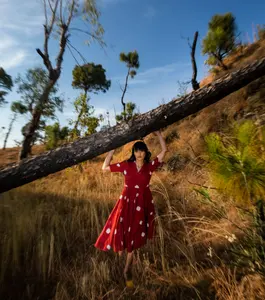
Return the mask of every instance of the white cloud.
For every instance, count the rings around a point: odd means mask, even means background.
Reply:
[[[138,77],[143,77],[147,78],[160,76],[160,75],[165,74],[169,74],[176,71],[177,67],[182,64],[178,63],[173,63],[164,66],[151,68],[145,71],[138,73]]]
[[[0,38],[0,50],[1,52],[12,47],[16,46],[17,42],[16,43],[15,39],[10,36],[6,34],[2,34]]]
[[[137,74],[134,79],[131,79],[129,83],[130,85],[147,84],[156,79],[161,79],[161,77],[165,76],[169,76],[170,74],[179,72],[180,67],[181,68],[190,66],[190,63],[171,63],[173,64],[168,64],[163,66],[151,68],[146,70],[142,72],[137,73]],[[113,78],[112,81],[118,83],[120,82],[124,82],[125,78],[125,76],[120,76]]]
[[[144,18],[145,16],[146,18],[151,19],[155,17],[156,15],[156,11],[154,7],[150,5],[147,7],[147,9],[144,14]]]
[[[0,66],[7,70],[18,67],[24,64],[30,65],[35,62],[33,58],[29,59],[29,53],[33,51],[28,48],[36,41],[36,37],[43,31],[42,25],[44,21],[44,18],[42,2],[38,0],[25,1],[15,0],[10,1],[6,0],[0,0],[1,11],[0,16],[0,26],[1,30],[0,41]]]
[[[42,2],[40,1],[26,1],[14,0],[10,1],[0,0],[1,9],[0,22],[0,27],[6,31],[14,33],[24,34],[30,36],[38,34],[42,31],[42,26],[41,26],[44,22],[44,16]]]
[[[20,66],[25,60],[28,55],[26,51],[24,50],[19,50],[15,52],[4,56],[5,59],[3,61],[0,54],[0,64],[3,68],[7,70],[12,68]]]

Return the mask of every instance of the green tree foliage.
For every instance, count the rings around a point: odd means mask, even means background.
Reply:
[[[95,111],[94,107],[91,105],[89,105],[89,99],[85,94],[81,94],[75,101],[74,104],[75,112],[76,112],[78,116],[76,120],[72,120],[70,121],[70,125],[74,124],[74,128],[71,133],[72,137],[75,138],[92,134],[96,132],[96,129],[103,120],[103,116],[101,114],[98,118],[94,116],[93,115]]]
[[[100,122],[103,120],[103,116],[99,116],[99,118],[93,116],[95,110],[93,106],[89,105],[90,97],[86,94],[89,92],[97,93],[100,91],[104,93],[109,89],[111,85],[111,81],[106,79],[105,70],[101,65],[95,65],[94,63],[90,63],[82,66],[75,66],[75,67],[72,73],[73,77],[72,86],[75,88],[84,90],[84,94],[82,94],[76,99],[74,103],[75,111],[78,116],[76,120],[71,120],[69,124],[74,124],[74,127],[72,131],[72,136],[73,138],[91,134],[96,132],[96,128],[98,127]]]
[[[234,197],[235,201],[248,207],[254,208],[256,212],[256,223],[258,226],[258,232],[261,239],[265,240],[265,218],[264,211],[265,189],[265,155],[264,151],[265,143],[265,127],[261,128],[255,125],[253,121],[248,120],[234,126],[232,137],[222,137],[215,133],[209,135],[206,139],[206,143],[209,155],[209,169],[212,176],[214,185],[225,193]]]
[[[13,86],[13,82],[11,76],[6,73],[4,69],[0,67],[0,106],[6,103],[5,99],[6,93],[7,95],[7,90],[10,92]],[[3,89],[5,90],[2,90]]]
[[[129,77],[133,78],[137,75],[136,68],[137,70],[140,66],[139,59],[139,53],[138,55],[137,51],[133,51],[126,54],[122,52],[121,54],[120,52],[120,61],[126,63],[126,65],[128,69],[125,81],[125,85],[122,91],[123,91],[121,99],[121,101],[123,108],[123,113],[120,115],[124,117],[123,118],[125,121],[127,119],[126,110],[126,105],[124,101],[124,97],[128,87],[128,81]]]
[[[65,127],[60,128],[60,126],[58,122],[57,122],[52,125],[49,125],[45,127],[45,141],[46,149],[49,150],[56,148],[58,146],[64,142],[68,138],[69,134],[69,128],[65,126]]]
[[[265,157],[264,152],[265,140],[259,128],[251,121],[246,121],[241,124],[235,124],[233,130],[233,135],[230,137],[222,137],[214,132],[205,138],[210,160],[209,169],[211,171],[215,185],[219,188],[227,192],[234,197],[238,202],[250,205],[251,204],[255,204],[258,199],[265,197]]]
[[[136,104],[132,102],[127,102],[129,103],[126,103],[125,113],[124,110],[120,115],[116,115],[116,121],[119,123],[124,120],[127,119],[125,120],[129,120],[131,119],[135,116],[139,115],[139,114],[135,112],[136,108]]]
[[[44,131],[45,126],[45,122],[50,119],[55,119],[57,110],[62,112],[63,108],[63,99],[57,95],[58,91],[58,85],[56,84],[52,87],[46,102],[40,101],[41,97],[46,86],[49,81],[48,72],[42,68],[39,67],[31,69],[28,69],[24,77],[20,75],[16,78],[15,82],[18,84],[18,88],[17,92],[21,95],[21,102],[27,109],[27,113],[30,115],[32,120],[38,111],[40,116],[40,120],[38,122],[38,126],[34,131],[38,131],[38,133],[33,135],[36,141],[37,136],[40,136],[40,132]],[[22,134],[26,136],[32,124],[31,121],[22,128]],[[33,139],[31,143],[33,144]]]
[[[247,214],[248,221],[250,221],[249,217],[252,217],[253,222],[248,224],[246,228],[237,228],[242,230],[243,235],[239,242],[231,245],[231,263],[239,267],[251,270],[252,273],[254,270],[261,274],[265,274],[264,262],[265,256],[265,218],[264,211],[265,189],[265,126],[261,127],[250,120],[245,120],[239,123],[234,123],[230,135],[212,133],[206,137],[206,142],[209,158],[209,172],[212,178],[213,185],[229,197],[232,196],[242,214]],[[196,190],[203,195],[205,203],[209,205],[218,217],[223,217],[229,220],[228,216],[222,206],[216,201],[212,200],[207,190]],[[234,240],[233,235],[228,239],[231,243]]]
[[[13,126],[14,123],[17,118],[18,114],[25,114],[27,111],[27,107],[20,102],[18,101],[16,102],[12,102],[11,107],[12,115],[11,120],[9,125],[8,130],[5,137],[3,148],[3,151],[6,147],[7,141],[10,134],[12,130]]]
[[[86,96],[88,92],[98,93],[100,91],[104,93],[109,89],[111,85],[111,81],[106,79],[105,69],[99,64],[100,65],[96,65],[93,63],[89,63],[82,66],[75,66],[72,73],[73,77],[72,86],[75,88],[84,90]]]
[[[236,27],[235,18],[230,12],[222,15],[218,14],[214,15],[208,25],[208,32],[206,36],[203,41],[202,50],[202,54],[208,54],[209,57],[206,64],[213,65],[217,65],[226,70],[227,68],[222,59],[229,54],[235,47],[236,31]]]

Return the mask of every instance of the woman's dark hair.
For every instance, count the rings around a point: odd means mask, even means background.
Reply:
[[[139,141],[135,143],[132,148],[132,152],[131,157],[126,161],[134,161],[136,160],[134,152],[140,150],[140,151],[144,151],[146,154],[144,160],[147,163],[149,163],[151,157],[151,153],[148,149],[146,144],[144,142],[140,141]]]

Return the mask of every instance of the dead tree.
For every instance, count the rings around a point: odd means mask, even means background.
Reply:
[[[53,0],[55,1],[43,0],[45,19],[44,30],[44,41],[43,50],[35,49],[42,59],[45,66],[49,74],[49,80],[43,89],[43,91],[38,101],[38,109],[35,109],[24,136],[21,151],[19,155],[20,159],[25,159],[29,154],[35,131],[38,129],[41,118],[43,112],[43,108],[48,101],[50,92],[57,82],[61,74],[62,64],[65,51],[67,46],[71,52],[72,51],[70,47],[77,51],[74,46],[70,43],[70,39],[72,31],[78,31],[87,35],[91,38],[97,40],[102,45],[103,41],[102,40],[103,29],[98,22],[99,13],[95,5],[94,1],[86,1],[72,0],[68,1],[62,0]],[[59,45],[59,49],[56,58],[56,63],[54,67],[50,57],[49,41],[53,34],[57,34]],[[91,31],[83,30],[71,27],[74,19],[81,16],[83,14],[83,20],[91,25]],[[80,3],[83,7],[80,10]]]
[[[199,84],[196,79],[197,77],[197,67],[195,58],[195,54],[197,42],[198,36],[198,31],[196,31],[194,37],[193,43],[191,47],[191,58],[193,73],[191,83],[194,91],[198,90],[200,88]]]
[[[167,104],[162,105],[146,113],[140,115],[133,119],[110,128],[80,139],[71,143],[62,146],[56,149],[11,165],[3,167],[0,171],[0,192],[4,192],[16,187],[20,186],[79,163],[92,158],[130,142],[145,136],[154,131],[163,128],[199,111],[208,106],[213,104],[257,79],[261,77],[265,74],[265,57],[264,57],[238,70],[226,75],[211,83],[183,97],[173,100]]]

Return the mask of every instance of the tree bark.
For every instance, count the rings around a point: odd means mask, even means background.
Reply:
[[[16,112],[15,112],[9,126],[4,142],[3,149],[4,151],[6,148],[6,144],[9,136],[12,130],[13,124],[16,118],[17,114]]]
[[[40,104],[41,104],[37,110],[33,111],[32,119],[29,125],[25,134],[24,139],[22,143],[22,148],[20,152],[19,157],[20,160],[24,159],[30,154],[32,142],[34,135],[35,131],[38,129],[40,121],[41,116],[43,111],[43,107],[44,105],[48,100],[50,91],[53,87],[58,79],[59,78],[55,78],[49,82],[40,99]]]
[[[199,84],[196,79],[197,75],[197,67],[195,57],[195,53],[196,47],[198,36],[198,31],[196,31],[194,36],[194,40],[191,49],[191,59],[193,71],[192,80],[191,79],[192,86],[194,91],[198,90],[200,88]]]
[[[167,104],[158,107],[133,119],[110,128],[96,133],[37,156],[26,159],[22,162],[3,167],[0,171],[0,192],[4,192],[16,187],[20,186],[79,163],[92,158],[130,142],[143,137],[154,131],[161,129],[203,109],[252,82],[265,74],[265,57],[241,69],[226,75],[211,83],[183,97],[173,100]]]
[[[56,58],[56,68],[53,68],[49,57],[48,44],[50,36],[53,30],[54,23],[56,22],[56,13],[59,2],[60,1],[56,0],[53,8],[49,26],[47,23],[47,14],[46,17],[46,23],[44,26],[44,54],[40,49],[36,49],[37,53],[42,57],[44,65],[45,65],[49,73],[49,77],[50,81],[45,88],[39,100],[40,106],[42,107],[48,100],[50,91],[56,83],[60,76],[61,72],[61,67],[66,46],[69,34],[67,34],[71,20],[72,20],[75,5],[75,1],[72,1],[70,8],[70,11],[67,22],[66,24],[61,24],[60,43],[59,41],[60,48],[59,52]],[[32,120],[28,129],[24,137],[22,144],[22,148],[19,157],[21,160],[26,158],[30,152],[33,138],[35,131],[39,126],[39,122],[42,114],[42,110],[41,107],[38,111],[33,112]]]

